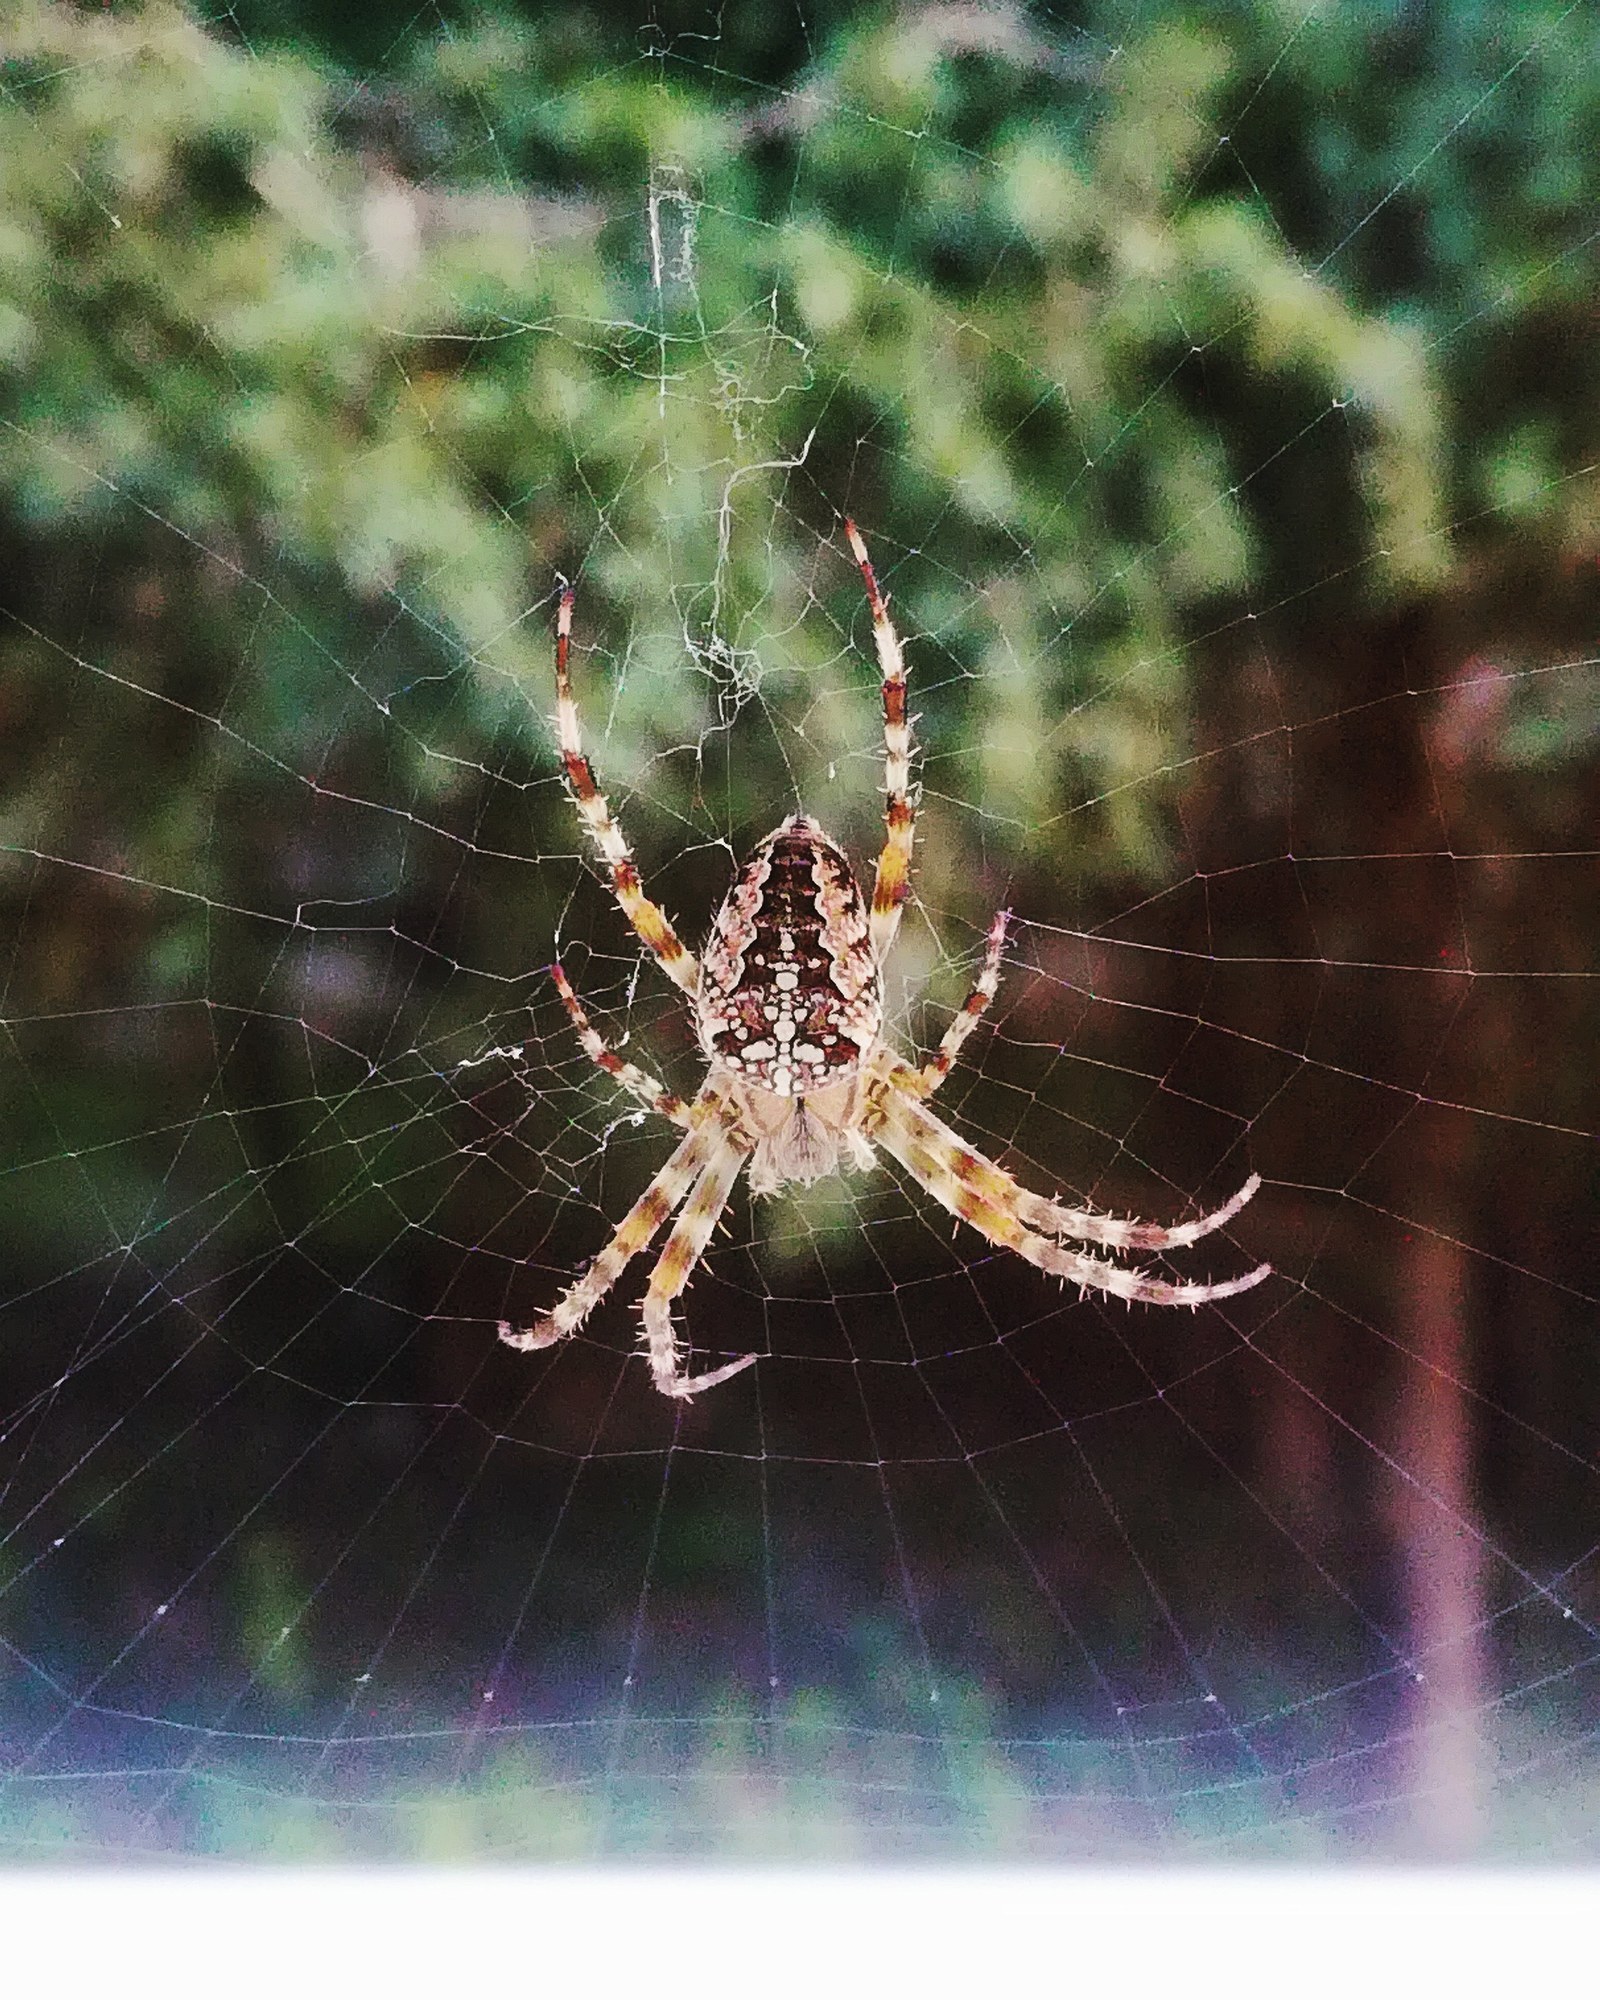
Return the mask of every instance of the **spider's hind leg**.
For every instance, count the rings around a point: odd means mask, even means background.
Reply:
[[[504,1344],[525,1352],[549,1347],[573,1334],[608,1293],[632,1259],[644,1250],[689,1192],[716,1144],[717,1128],[703,1122],[691,1130],[637,1200],[587,1271],[567,1289],[550,1313],[527,1328],[515,1328],[508,1320],[499,1323],[498,1336]]]
[[[944,1207],[996,1244],[1010,1250],[1051,1274],[1132,1302],[1169,1306],[1192,1306],[1234,1296],[1260,1283],[1270,1274],[1270,1266],[1261,1264],[1240,1277],[1212,1282],[1172,1282],[1063,1243],[1029,1225],[1042,1210],[1053,1224],[1066,1213],[1021,1189],[1005,1171],[965,1144],[907,1091],[896,1091],[891,1085],[881,1100],[882,1115],[873,1135]],[[1086,1214],[1078,1237],[1110,1247],[1128,1247],[1129,1232],[1157,1227]],[[1253,1179],[1226,1209],[1234,1213],[1259,1183]],[[1162,1232],[1165,1248],[1178,1231]]]
[[[890,1102],[902,1126],[958,1177],[974,1178],[984,1199],[1006,1210],[1030,1230],[1043,1235],[1101,1245],[1114,1251],[1169,1250],[1187,1247],[1228,1223],[1260,1189],[1260,1176],[1252,1174],[1228,1200],[1213,1211],[1184,1223],[1161,1224],[1063,1205],[1022,1187],[1005,1169],[972,1150],[925,1105],[927,1068],[919,1074],[897,1059],[891,1059],[886,1072]]]
[[[711,1157],[702,1170],[653,1271],[643,1304],[644,1340],[656,1389],[670,1397],[683,1400],[725,1381],[752,1365],[757,1357],[751,1353],[696,1377],[681,1372],[678,1340],[671,1321],[671,1302],[681,1293],[706,1248],[746,1156],[746,1149],[725,1129],[718,1135]]]

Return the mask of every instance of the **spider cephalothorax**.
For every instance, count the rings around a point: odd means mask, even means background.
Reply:
[[[540,1323],[520,1331],[502,1322],[500,1338],[519,1350],[540,1349],[572,1334],[676,1209],[681,1213],[649,1281],[643,1309],[645,1346],[658,1390],[680,1399],[726,1380],[757,1359],[747,1354],[695,1378],[683,1373],[669,1309],[705,1248],[742,1166],[757,1195],[845,1168],[871,1169],[881,1146],[955,1215],[1049,1273],[1134,1302],[1191,1306],[1240,1293],[1268,1276],[1268,1265],[1218,1283],[1174,1283],[1063,1243],[1064,1238],[1117,1251],[1183,1248],[1229,1221],[1260,1186],[1254,1175],[1216,1212],[1170,1227],[1070,1208],[1030,1193],[995,1163],[967,1147],[925,1107],[996,991],[1008,915],[993,920],[979,977],[932,1059],[917,1070],[883,1040],[881,973],[908,889],[915,814],[910,795],[910,738],[903,657],[861,537],[848,520],[846,533],[867,590],[882,681],[885,730],[886,834],[869,907],[844,853],[813,819],[793,814],[758,844],[716,916],[700,966],[641,886],[638,872],[583,753],[568,669],[573,592],[562,592],[557,629],[558,731],[570,790],[610,874],[621,909],[668,976],[693,997],[698,1035],[710,1069],[691,1104],[603,1045],[558,965],[553,977],[586,1052],[628,1090],[687,1134],[590,1267]]]

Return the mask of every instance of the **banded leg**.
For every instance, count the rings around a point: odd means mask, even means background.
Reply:
[[[1271,1267],[1263,1264],[1236,1278],[1212,1282],[1171,1282],[1064,1245],[1027,1227],[1019,1210],[994,1183],[1011,1181],[998,1168],[964,1147],[930,1113],[892,1091],[885,1096],[883,1124],[872,1134],[941,1204],[989,1239],[1055,1276],[1134,1302],[1167,1306],[1193,1306],[1242,1293],[1268,1277]],[[1098,1223],[1114,1219],[1089,1217]]]
[[[620,829],[594,779],[592,768],[582,748],[578,718],[569,675],[569,653],[574,591],[570,585],[563,590],[558,611],[556,652],[557,728],[567,782],[580,815],[600,855],[610,870],[613,890],[627,920],[670,978],[692,996],[698,983],[698,962],[682,943],[665,913],[644,893],[638,871]]]
[[[548,1316],[521,1330],[502,1320],[497,1333],[505,1344],[522,1351],[540,1350],[570,1336],[608,1293],[630,1261],[646,1247],[687,1195],[718,1143],[721,1129],[711,1122],[701,1122],[684,1139],[638,1199],[587,1271],[569,1287]]]
[[[746,1156],[746,1149],[724,1132],[692,1191],[652,1273],[643,1306],[644,1338],[656,1389],[669,1397],[685,1399],[721,1383],[755,1363],[756,1355],[747,1355],[693,1378],[680,1371],[678,1342],[671,1321],[670,1303],[679,1296],[705,1250]]]
[[[1120,1250],[1169,1250],[1186,1247],[1229,1222],[1260,1189],[1260,1176],[1254,1174],[1218,1209],[1186,1223],[1168,1225],[1117,1217],[1094,1210],[1072,1208],[1030,1192],[998,1165],[965,1145],[950,1128],[915,1101],[923,1097],[922,1076],[897,1059],[892,1059],[887,1073],[892,1089],[902,1091],[910,1128],[936,1148],[947,1148],[953,1172],[972,1176],[986,1197],[1014,1211],[1026,1226],[1045,1235],[1067,1237]]]
[[[1003,910],[996,915],[988,935],[984,965],[962,1008],[949,1023],[936,1055],[922,1067],[919,1078],[919,1095],[932,1096],[948,1075],[965,1040],[978,1023],[997,992],[1002,954],[1010,912]]]
[[[875,649],[881,672],[885,735],[886,839],[877,862],[869,930],[877,961],[882,967],[897,933],[902,905],[909,895],[916,812],[910,800],[911,727],[907,711],[906,673],[899,639],[890,620],[863,540],[854,522],[847,518],[843,526],[865,585],[872,617]]]
[[[591,1024],[558,962],[550,967],[551,974],[585,1051],[591,1059],[649,1108],[681,1127],[690,1125],[689,1109],[683,1100],[668,1090],[653,1077],[611,1051]]]

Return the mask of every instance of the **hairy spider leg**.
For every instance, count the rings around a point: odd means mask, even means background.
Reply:
[[[609,867],[614,894],[627,920],[670,977],[682,990],[694,995],[700,971],[696,959],[681,942],[665,912],[643,892],[639,872],[620,829],[596,783],[590,763],[584,754],[568,665],[574,592],[570,585],[563,590],[558,611],[555,667],[557,687],[557,729],[567,782],[580,815],[603,861]]]
[[[1103,1244],[1121,1251],[1157,1250],[1166,1251],[1187,1247],[1225,1225],[1247,1204],[1262,1184],[1255,1173],[1221,1207],[1187,1223],[1164,1225],[1133,1218],[1119,1218],[1093,1210],[1072,1209],[1035,1194],[1014,1182],[1016,1213],[1025,1224],[1041,1233]]]
[[[872,616],[874,643],[881,674],[885,741],[885,841],[877,861],[870,919],[871,944],[880,967],[885,963],[898,929],[902,906],[909,895],[916,812],[910,796],[911,725],[907,710],[906,672],[901,647],[862,538],[853,520],[844,520],[847,538],[863,579]]]
[[[560,963],[550,966],[551,975],[587,1055],[640,1101],[663,1117],[686,1129],[690,1124],[689,1106],[648,1073],[616,1055],[594,1029],[576,996]]]
[[[547,1316],[524,1329],[516,1329],[505,1320],[498,1327],[500,1341],[521,1351],[539,1350],[570,1336],[604,1298],[633,1258],[645,1249],[687,1195],[719,1142],[720,1128],[714,1117],[698,1121],[645,1189],[587,1271],[570,1286]]]
[[[643,1305],[644,1339],[655,1387],[666,1396],[683,1399],[722,1383],[753,1364],[757,1357],[751,1353],[696,1377],[680,1372],[678,1343],[671,1320],[671,1303],[682,1291],[705,1250],[748,1152],[725,1129],[690,1195],[652,1273]]]
[[[1198,1305],[1239,1294],[1264,1281],[1272,1268],[1265,1263],[1237,1278],[1211,1282],[1170,1282],[1064,1245],[1027,1227],[1005,1196],[1002,1185],[1011,1178],[965,1146],[927,1110],[891,1089],[882,1100],[883,1122],[872,1134],[940,1203],[995,1244],[1008,1249],[1051,1274],[1129,1301],[1170,1307]]]
[[[1219,1208],[1190,1222],[1168,1225],[1117,1217],[1095,1210],[1069,1207],[1033,1193],[997,1164],[964,1144],[956,1133],[917,1102],[923,1094],[920,1075],[898,1058],[890,1056],[884,1072],[892,1088],[904,1094],[907,1127],[933,1145],[952,1146],[960,1157],[956,1172],[969,1180],[989,1200],[1014,1212],[1024,1225],[1044,1235],[1067,1237],[1120,1250],[1168,1250],[1186,1247],[1231,1221],[1261,1186],[1259,1175],[1252,1174],[1235,1194]]]
[[[962,1007],[949,1023],[936,1053],[923,1067],[918,1078],[919,1094],[925,1097],[933,1095],[949,1074],[966,1039],[976,1026],[996,994],[1005,939],[1011,912],[1003,910],[996,914],[987,937],[984,964]]]

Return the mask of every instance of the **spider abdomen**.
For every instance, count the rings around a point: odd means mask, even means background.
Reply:
[[[751,1084],[780,1097],[802,1097],[850,1077],[878,1038],[881,1022],[881,987],[871,944],[867,905],[843,851],[810,818],[794,814],[760,843],[718,912],[703,957],[696,1013],[701,1044],[709,1057]]]

